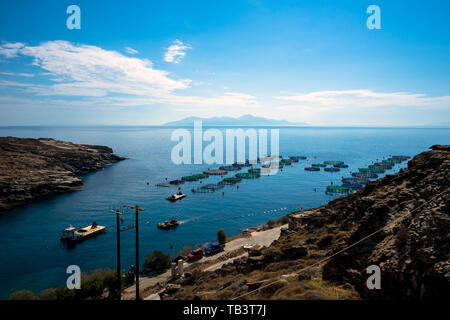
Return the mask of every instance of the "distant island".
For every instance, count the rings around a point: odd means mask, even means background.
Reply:
[[[176,121],[165,123],[164,126],[183,126],[181,127],[189,126],[189,127],[194,125],[194,121],[202,121],[203,126],[234,126],[232,127],[241,126],[245,127],[252,126],[269,126],[273,127],[296,126],[307,126],[307,123],[297,122],[292,122],[285,120],[279,120],[269,119],[262,117],[256,117],[249,114],[237,118],[227,117],[213,117],[209,118],[191,117],[186,118]]]

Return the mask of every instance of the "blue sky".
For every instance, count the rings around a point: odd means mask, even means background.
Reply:
[[[0,125],[147,125],[160,124],[190,116],[238,116],[246,114],[326,126],[390,126],[442,125],[450,122],[450,1],[438,1],[236,1],[62,1],[1,1],[0,6]],[[77,4],[81,10],[81,30],[69,30],[66,26],[67,6]],[[381,8],[381,30],[368,30],[366,8],[373,3]]]

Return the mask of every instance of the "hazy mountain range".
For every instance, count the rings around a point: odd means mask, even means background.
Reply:
[[[163,124],[166,126],[193,126],[195,121],[202,121],[202,126],[246,126],[244,127],[253,126],[278,126],[276,127],[285,126],[304,126],[308,125],[307,123],[297,122],[290,122],[286,120],[279,120],[269,119],[262,117],[256,117],[248,114],[237,118],[227,117],[215,117],[207,118],[193,117],[189,117],[176,121],[170,122]]]

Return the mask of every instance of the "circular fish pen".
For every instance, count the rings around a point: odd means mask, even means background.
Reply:
[[[247,172],[249,173],[237,173],[236,176],[237,178],[244,179],[253,179],[261,177],[259,173],[251,173]]]
[[[400,155],[396,156],[392,156],[391,159],[398,160],[402,161],[402,162],[407,160],[411,158],[410,156],[405,156]]]
[[[338,168],[348,168],[349,166],[345,164],[334,164],[333,167]]]
[[[185,176],[181,178],[184,181],[197,181],[201,179],[208,178],[208,175],[206,174],[196,174],[189,176]]]
[[[322,168],[326,167],[326,164],[318,163],[314,164],[313,164],[310,166],[318,168]]]
[[[388,170],[392,169],[393,165],[394,164],[388,163],[376,163],[372,165],[369,165],[369,168],[378,168],[386,170]]]
[[[284,159],[280,161],[279,164],[283,165],[283,166],[287,165],[291,165],[292,163],[292,161],[290,160]]]
[[[328,167],[323,169],[325,170],[323,171],[332,172],[339,172],[340,170],[339,168],[333,167]]]
[[[366,172],[377,173],[384,173],[385,171],[384,169],[380,168],[359,168],[358,170],[361,172],[368,173]]]
[[[260,174],[262,170],[261,168],[252,168],[247,170],[249,171],[247,172],[252,173],[256,173]]]
[[[220,170],[229,171],[237,171],[241,170],[241,167],[235,166],[223,166],[219,167]]]
[[[402,162],[401,160],[397,160],[393,159],[389,158],[391,159],[383,160],[382,161],[383,163],[387,163],[398,164]]]
[[[323,163],[326,165],[342,165],[345,163],[342,161],[338,161],[332,160],[334,161],[324,161]]]
[[[225,186],[221,184],[207,184],[197,188],[193,188],[191,191],[197,193],[210,193],[223,188]]]
[[[361,178],[370,179],[374,179],[378,178],[378,175],[376,173],[366,172],[358,172],[354,173],[351,173],[352,177]]]
[[[308,157],[300,156],[289,156],[289,159],[293,161],[294,162],[298,162],[300,160],[306,160],[307,158]]]
[[[173,181],[169,181],[169,184],[173,186],[177,186],[185,183],[185,181],[181,180],[171,180]]]
[[[202,173],[209,175],[225,175],[229,172],[225,170],[215,169],[211,170],[209,169],[207,170],[206,170]]]
[[[229,178],[225,178],[220,182],[219,183],[219,184],[230,185],[237,183],[242,181],[242,179],[237,177],[227,177]]]
[[[349,192],[349,188],[344,186],[340,186],[330,185],[332,186],[327,186],[326,190],[328,194],[329,193],[347,193]]]
[[[361,184],[354,184],[348,183],[344,183],[341,185],[350,189],[359,189],[364,186]]]
[[[370,180],[365,178],[358,178],[352,177],[354,178],[342,178],[342,182],[344,183],[351,184],[365,184],[369,182],[370,182]]]
[[[272,163],[270,164],[266,164],[262,166],[262,168],[271,169],[282,169],[283,167],[284,166],[280,163],[276,164],[278,163]]]
[[[320,171],[320,168],[318,167],[305,167],[304,170],[307,171]]]

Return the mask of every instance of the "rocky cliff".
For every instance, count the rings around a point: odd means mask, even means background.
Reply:
[[[102,169],[109,164],[125,159],[114,154],[111,148],[103,146],[83,145],[49,139],[25,139],[10,137],[0,137],[0,211],[5,210],[53,195],[80,189],[82,185],[82,180],[80,176],[86,173]]]
[[[237,260],[214,272],[195,272],[180,281],[181,286],[175,293],[165,294],[164,299],[229,299],[233,298],[248,299],[428,299],[448,297],[450,286],[450,146],[432,146],[431,150],[418,155],[408,162],[408,169],[370,183],[358,192],[332,201],[326,205],[317,208],[289,214],[289,229],[269,247],[250,251],[248,256]],[[381,271],[381,289],[368,290],[366,282],[369,275],[366,269],[372,265],[378,266]]]

